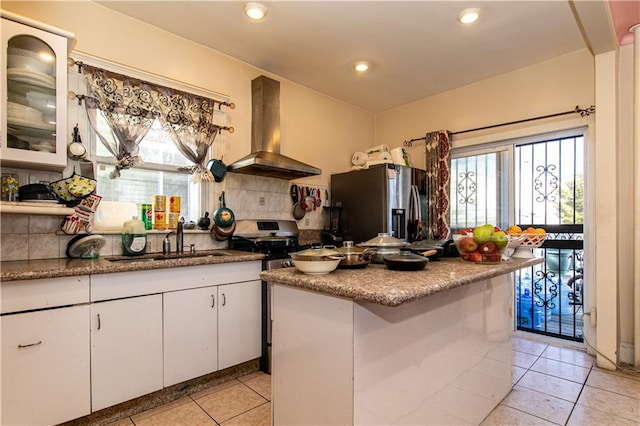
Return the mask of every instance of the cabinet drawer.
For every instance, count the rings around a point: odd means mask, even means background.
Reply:
[[[7,313],[85,303],[89,302],[89,276],[75,276],[73,277],[65,277],[45,279],[10,281],[0,283],[1,287],[2,296],[0,304],[0,313],[4,314]]]
[[[98,301],[153,294],[230,283],[249,281],[259,279],[261,268],[261,261],[241,262],[152,270],[95,275],[91,275],[91,301]]]

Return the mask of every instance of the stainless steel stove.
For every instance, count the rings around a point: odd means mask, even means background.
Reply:
[[[263,253],[267,256],[267,261],[274,260],[284,259],[288,258],[288,253],[299,250],[298,237],[299,232],[296,221],[282,220],[238,220],[236,223],[236,230],[230,241],[230,248],[239,250]]]
[[[299,230],[295,221],[285,220],[237,220],[236,225],[236,230],[230,241],[230,249],[262,253],[266,255],[262,263],[262,270],[277,269],[285,266],[285,260],[289,258],[289,253],[300,250],[298,243]],[[262,293],[263,320],[262,329],[262,347],[261,370],[271,374],[271,305],[270,288],[263,280]]]

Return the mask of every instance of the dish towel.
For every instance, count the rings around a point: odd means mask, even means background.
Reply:
[[[450,184],[450,169],[451,133],[445,130],[431,132],[426,134],[425,139],[425,160],[427,176],[427,195],[428,199],[426,227],[428,239],[448,239],[450,234],[449,219],[450,196],[449,192]]]

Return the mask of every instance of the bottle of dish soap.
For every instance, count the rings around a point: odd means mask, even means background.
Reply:
[[[144,254],[145,252],[147,240],[145,226],[143,221],[139,220],[137,216],[133,216],[131,220],[124,222],[122,233],[122,240],[123,254],[129,256],[135,256]]]

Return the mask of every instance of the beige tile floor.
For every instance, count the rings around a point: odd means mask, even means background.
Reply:
[[[481,425],[598,425],[640,425],[640,376],[607,371],[593,366],[593,358],[581,350],[514,336],[512,356],[513,364],[513,390],[484,421]],[[257,372],[116,422],[111,426],[229,425],[269,425],[271,404],[271,376],[261,372]]]
[[[262,425],[270,425],[271,395],[271,376],[261,372],[256,372],[191,395],[113,423],[109,426],[163,426],[186,425],[190,426],[237,425],[255,426]]]
[[[513,338],[512,352],[513,372],[513,389],[501,403],[484,421],[481,425],[578,425],[582,426],[627,425],[640,425],[640,374],[624,374],[601,369],[594,366],[594,359],[583,351],[569,347],[560,346],[518,336]]]

